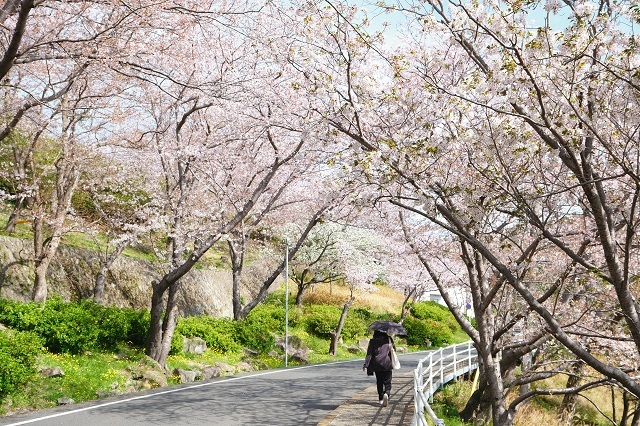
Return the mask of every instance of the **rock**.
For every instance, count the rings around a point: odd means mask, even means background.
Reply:
[[[243,348],[243,352],[245,356],[247,356],[254,357],[259,355],[259,352],[248,348]]]
[[[236,366],[236,370],[240,372],[250,372],[254,370],[252,366],[248,363],[244,362],[239,362]]]
[[[183,353],[191,353],[199,355],[205,352],[207,348],[207,344],[202,338],[198,337],[188,338],[183,336]]]
[[[121,391],[117,389],[111,389],[107,390],[100,390],[96,392],[97,397],[101,399],[104,398],[112,396],[117,396],[122,395],[122,391]]]
[[[150,357],[145,355],[138,363],[138,367],[140,367],[145,368],[143,367],[151,368],[156,370],[163,371],[164,369],[159,363]]]
[[[369,342],[369,339],[359,339],[358,342],[358,347],[365,351],[367,350]]]
[[[58,405],[65,405],[74,404],[75,402],[72,398],[66,397],[60,397],[62,398],[58,398],[57,401]]]
[[[288,340],[288,348],[287,352],[290,358],[300,362],[307,363],[308,361],[309,350],[307,345],[304,342],[304,341],[297,336],[290,336]],[[276,338],[275,343],[276,347],[284,351],[285,341],[284,337]]]
[[[204,380],[209,380],[215,378],[220,377],[222,371],[219,367],[215,366],[207,366],[203,368],[201,375],[201,379]]]
[[[291,360],[293,360],[304,364],[308,363],[308,351],[304,351],[300,350],[298,351],[297,351],[291,355]]]
[[[40,367],[38,370],[41,376],[46,377],[44,378],[62,377],[65,375],[64,371],[58,366],[54,367]]]
[[[396,352],[399,353],[403,353],[407,352],[407,348],[403,346],[396,346]]]
[[[276,358],[280,356],[280,355],[277,351],[273,350],[271,350],[268,354],[268,356],[272,358]]]
[[[347,349],[347,351],[351,353],[356,354],[364,352],[365,351],[361,348],[357,346],[349,346]]]
[[[223,375],[230,374],[234,374],[236,369],[232,366],[228,364],[220,362],[215,362],[214,366],[218,367]]]
[[[159,363],[147,356],[144,356],[136,366],[129,368],[131,379],[135,382],[133,386],[137,389],[150,389],[165,386],[167,385],[167,381],[164,369]]]
[[[196,381],[196,380],[200,375],[201,377],[201,372],[198,370],[185,370],[180,368],[176,368],[175,370],[174,368],[173,374],[179,376],[180,378],[180,383],[188,383]]]
[[[142,374],[141,382],[144,389],[151,389],[159,387],[163,387],[167,385],[167,379],[164,373],[160,371],[152,370],[148,370]]]

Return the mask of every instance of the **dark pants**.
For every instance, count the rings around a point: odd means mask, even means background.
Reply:
[[[391,386],[392,376],[392,371],[375,371],[376,378],[377,384],[377,389],[379,397],[379,400],[382,400],[385,393],[390,397]]]

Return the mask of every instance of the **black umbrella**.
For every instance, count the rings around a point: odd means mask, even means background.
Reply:
[[[406,336],[407,334],[406,330],[401,324],[391,321],[376,321],[369,326],[369,330],[374,331],[380,331],[386,333],[390,335],[397,335]]]

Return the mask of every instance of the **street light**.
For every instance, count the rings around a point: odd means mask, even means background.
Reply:
[[[289,366],[288,365],[288,280],[289,282],[288,275],[288,259],[289,253],[288,238],[285,241],[285,367]]]

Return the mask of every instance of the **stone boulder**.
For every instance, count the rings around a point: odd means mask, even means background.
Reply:
[[[353,345],[347,348],[347,351],[354,354],[364,353],[366,351],[361,348],[357,346]]]
[[[201,379],[204,380],[210,380],[214,378],[220,377],[222,372],[221,368],[217,366],[207,366],[203,368],[201,375]]]
[[[288,341],[288,345],[287,352],[290,359],[304,363],[308,362],[309,353],[309,349],[305,342],[297,336],[289,336]],[[275,339],[275,343],[276,347],[283,351],[285,350],[285,337],[279,337]]]
[[[180,377],[180,383],[188,383],[196,381],[202,375],[201,371],[197,370],[185,370],[181,368],[175,368],[173,371],[173,375]]]
[[[221,362],[217,362],[213,365],[220,369],[222,375],[231,375],[235,373],[235,367],[232,366],[228,364]]]
[[[250,364],[246,362],[239,362],[236,366],[236,370],[239,372],[250,372],[254,370],[253,366]]]
[[[359,339],[358,342],[358,347],[362,349],[365,353],[367,349],[369,342],[370,339]]]
[[[207,344],[202,338],[198,337],[188,338],[183,336],[183,352],[188,354],[190,353],[199,355],[205,352],[207,348]]]
[[[141,361],[135,366],[127,368],[134,383],[132,387],[138,390],[143,389],[149,389],[166,386],[167,384],[167,380],[164,367],[151,358],[146,356],[141,359]]]
[[[63,377],[65,374],[63,370],[59,366],[51,367],[43,366],[38,368],[38,371],[41,376],[47,378],[59,377]]]

